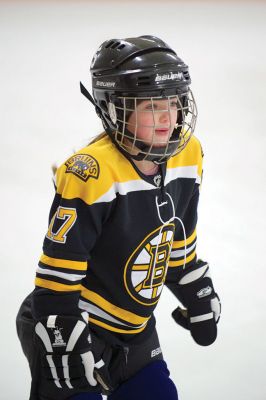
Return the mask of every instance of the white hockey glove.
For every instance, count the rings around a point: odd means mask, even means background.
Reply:
[[[35,326],[35,330],[37,342],[41,347],[43,357],[42,364],[46,378],[54,383],[58,389],[67,387],[70,389],[76,388],[83,389],[89,386],[98,389],[97,384],[107,393],[112,390],[109,374],[107,368],[111,355],[111,351],[103,355],[104,343],[89,331],[88,324],[88,314],[84,312],[79,316],[66,316],[52,315],[39,319]]]
[[[199,345],[206,346],[211,344],[216,340],[217,334],[217,324],[220,317],[221,307],[220,300],[214,289],[212,281],[209,272],[209,264],[203,261],[198,260],[195,267],[191,270],[186,271],[178,283],[176,289],[178,293],[177,296],[182,303],[187,308],[184,310],[179,307],[173,311],[172,315],[175,321],[184,328],[189,329],[193,338]],[[175,293],[172,286],[171,290]]]

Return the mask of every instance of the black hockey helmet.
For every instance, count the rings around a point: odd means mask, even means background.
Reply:
[[[191,82],[188,67],[166,43],[154,36],[143,36],[134,38],[106,40],[99,48],[93,58],[91,65],[93,98],[97,113],[102,120],[104,128],[115,144],[124,152],[131,157],[140,160],[145,159],[159,163],[164,162],[172,156],[183,149],[189,140],[193,133],[196,121],[197,111],[193,95],[189,87]],[[151,110],[153,114],[153,121],[155,121],[155,113],[154,102],[161,99],[165,99],[166,109],[158,112],[166,111],[170,114],[170,102],[175,99],[177,106],[177,119],[171,129],[172,134],[166,143],[154,146],[153,139],[149,144],[139,138],[137,134],[138,126],[133,129],[128,124],[128,119],[131,113],[137,110],[137,105],[142,101],[147,100],[151,102]],[[81,92],[92,101],[91,97],[81,83]],[[154,136],[157,128],[155,123],[151,126]],[[132,148],[140,150],[132,153]]]

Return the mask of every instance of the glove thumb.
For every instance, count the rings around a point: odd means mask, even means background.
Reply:
[[[183,327],[183,328],[188,330],[190,329],[189,324],[188,316],[187,315],[187,311],[186,309],[182,309],[179,307],[178,307],[172,312],[172,316],[176,323]]]
[[[94,370],[95,362],[93,354],[91,351],[89,351],[80,355],[81,356],[85,371],[85,375],[87,380],[91,386],[95,386],[97,385],[97,381],[95,379],[93,374]]]

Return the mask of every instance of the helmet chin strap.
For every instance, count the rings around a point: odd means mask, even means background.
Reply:
[[[82,83],[81,81],[80,84],[80,90],[83,95],[92,103],[95,108],[97,114],[101,119],[102,117],[102,113],[100,108],[98,107],[93,98],[89,92]]]
[[[81,81],[80,83],[80,90],[83,95],[95,106],[96,106],[95,102],[93,98],[89,92],[82,83]]]

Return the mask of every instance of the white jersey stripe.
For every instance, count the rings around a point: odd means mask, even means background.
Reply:
[[[173,250],[171,253],[171,258],[185,257],[184,256],[186,255],[184,254],[188,255],[196,246],[196,242],[191,246],[186,248],[186,253],[185,250],[184,249],[180,250]]]
[[[92,314],[100,317],[110,322],[112,322],[120,325],[125,326],[132,328],[140,328],[146,325],[148,323],[146,322],[142,323],[144,324],[133,326],[123,323],[110,315],[96,306],[87,302],[80,300],[79,303],[79,308],[83,310],[85,310],[90,314]]]
[[[143,180],[131,180],[133,181],[121,182],[115,182],[106,193],[105,193],[96,200],[95,203],[110,202],[115,199],[117,193],[121,195],[125,195],[131,192],[137,191],[148,190],[154,190],[155,186]],[[174,180],[178,178],[186,178],[195,179],[197,184],[201,182],[201,178],[198,174],[198,165],[188,166],[172,168],[167,169],[165,180],[165,185]]]
[[[178,178],[186,178],[195,179],[197,183],[200,183],[201,179],[198,175],[198,168],[197,164],[192,166],[186,166],[171,168],[167,169],[165,180],[165,185],[166,185],[170,182]]]
[[[107,202],[111,202],[115,198],[117,193],[121,195],[125,195],[130,192],[146,190],[151,190],[155,189],[155,186],[143,180],[131,180],[133,181],[121,182],[115,182],[106,193],[105,193],[96,200],[95,203]]]
[[[37,267],[37,273],[42,274],[54,276],[65,279],[65,280],[74,281],[78,281],[83,279],[86,275],[84,274],[85,275],[72,274],[55,271],[48,269]]]

